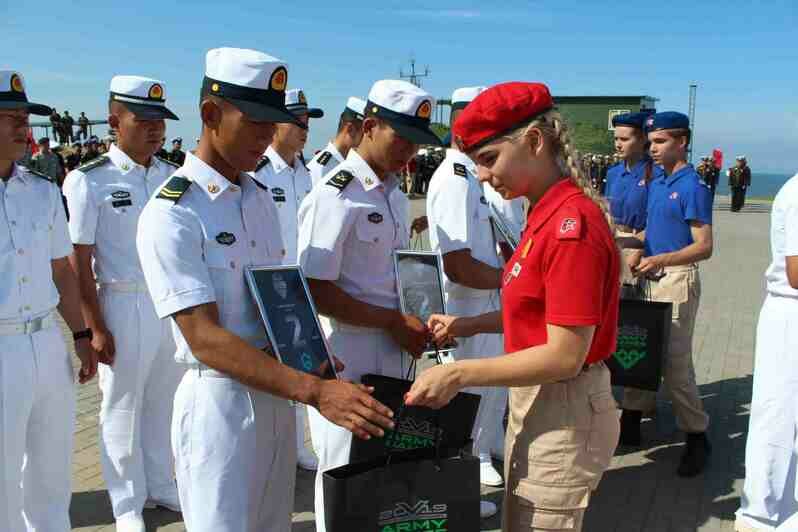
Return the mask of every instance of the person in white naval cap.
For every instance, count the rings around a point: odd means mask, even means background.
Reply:
[[[349,151],[346,160],[313,189],[299,209],[299,261],[307,278],[319,313],[329,316],[325,333],[334,351],[345,364],[344,377],[356,382],[366,373],[403,377],[404,361],[402,349],[417,357],[423,352],[428,336],[426,327],[418,318],[400,312],[393,257],[393,250],[407,248],[409,242],[408,201],[398,188],[399,183],[394,174],[415,154],[418,144],[440,144],[440,140],[429,128],[431,112],[435,104],[434,98],[423,90],[405,81],[383,80],[375,83],[369,94],[362,127],[363,137],[359,145]],[[332,425],[311,409],[310,418],[314,444],[319,460],[315,489],[316,530],[325,531],[325,522],[322,478],[323,471],[348,464],[352,437],[345,431]]]
[[[357,146],[362,138],[362,124],[366,102],[360,98],[350,97],[347,102],[346,106],[339,119],[336,136],[332,141],[309,162],[307,166],[314,186],[328,173],[339,164],[343,162],[347,156],[349,150]]]
[[[369,388],[339,380],[326,380],[293,370],[270,356],[267,335],[245,281],[244,270],[253,265],[280,265],[284,252],[278,213],[268,189],[250,176],[273,137],[275,124],[297,120],[284,106],[288,71],[285,62],[255,50],[221,48],[208,51],[200,105],[202,131],[198,148],[146,205],[138,225],[137,248],[157,314],[172,321],[177,345],[176,359],[188,367],[175,395],[172,434],[178,488],[186,528],[192,532],[290,532],[296,469],[295,416],[287,398],[317,407],[325,416],[361,437],[380,436],[393,425],[392,412],[371,397]]]
[[[448,313],[460,316],[472,316],[500,310],[499,289],[501,285],[503,263],[497,252],[497,244],[490,219],[490,212],[477,176],[476,164],[452,143],[444,159],[431,178],[426,202],[431,250],[441,252],[444,269],[444,291]],[[503,484],[502,478],[492,465],[491,452],[499,438],[504,439],[503,421],[507,392],[500,388],[483,388],[471,391],[482,396],[473,431],[474,454],[480,458],[480,477],[483,485],[498,486]],[[468,338],[458,339],[459,345],[453,355],[457,358],[463,358],[499,355],[503,353],[503,334],[481,334]],[[451,124],[468,103],[486,88],[467,87],[455,90],[452,96]],[[483,516],[496,514],[496,506],[484,501]]]
[[[88,382],[97,372],[97,358],[90,346],[91,331],[85,327],[79,304],[80,287],[67,258],[72,250],[59,188],[49,177],[15,164],[25,154],[30,114],[50,115],[50,107],[28,102],[22,75],[14,70],[0,70],[0,269],[3,279],[0,289],[0,531],[65,532],[70,530],[71,466],[76,405],[71,362],[57,318],[56,308],[73,332],[76,352],[81,362],[79,382]]]
[[[296,118],[299,123],[281,123],[276,125],[273,140],[256,168],[254,178],[260,183],[268,188],[276,205],[286,249],[283,264],[297,264],[296,248],[297,238],[297,214],[299,206],[312,187],[311,177],[300,156],[307,140],[310,118],[321,118],[324,114],[321,109],[308,107],[306,96],[302,89],[291,89],[286,92],[285,106]],[[305,445],[305,433],[306,409],[305,405],[296,404],[297,464],[305,470],[316,470],[318,463],[316,457]]]
[[[164,84],[158,80],[139,76],[119,75],[111,79],[108,124],[117,132],[116,140],[107,153],[67,174],[63,188],[70,214],[69,231],[75,248],[71,260],[81,283],[83,315],[94,334],[92,344],[102,363],[99,372],[102,401],[100,409],[99,437],[100,459],[118,530],[144,530],[142,511],[145,506],[159,505],[178,512],[180,507],[173,474],[174,462],[170,444],[171,409],[163,406],[171,404],[183,370],[174,361],[175,346],[170,323],[159,319],[147,290],[135,246],[136,233],[140,215],[147,201],[176,169],[175,165],[154,156],[165,133],[165,119],[176,120],[177,116],[166,107]]]

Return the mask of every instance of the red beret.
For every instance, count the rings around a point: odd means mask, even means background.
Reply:
[[[525,122],[529,121],[553,108],[554,104],[547,86],[540,83],[518,82],[507,82],[489,88],[481,93],[467,105],[453,125],[453,133],[456,143],[462,151],[468,152],[480,147],[512,131]]]

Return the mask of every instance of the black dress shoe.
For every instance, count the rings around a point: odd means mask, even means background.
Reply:
[[[687,433],[686,448],[677,471],[678,476],[687,478],[699,475],[705,468],[711,453],[711,445],[705,433]]]
[[[628,446],[639,447],[642,441],[641,432],[641,426],[642,412],[638,410],[623,410],[620,422],[620,433],[619,444],[622,446]]]

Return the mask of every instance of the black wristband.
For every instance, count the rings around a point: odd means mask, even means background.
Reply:
[[[73,333],[73,341],[77,341],[83,338],[88,338],[86,339],[92,340],[93,336],[92,330],[90,328],[86,328],[86,329],[79,331]]]

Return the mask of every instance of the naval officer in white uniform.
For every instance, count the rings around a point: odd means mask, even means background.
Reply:
[[[150,293],[159,316],[173,321],[177,348],[176,360],[188,367],[175,395],[172,434],[178,487],[186,528],[192,532],[290,532],[296,469],[295,416],[287,398],[315,406],[324,415],[362,437],[384,435],[383,428],[392,428],[391,412],[372,398],[365,387],[337,380],[323,380],[281,364],[269,354],[267,336],[245,281],[244,270],[251,265],[279,265],[284,255],[279,219],[270,191],[249,174],[272,139],[275,123],[293,122],[297,119],[284,107],[287,65],[278,59],[254,50],[223,48],[208,51],[201,95],[202,134],[195,154],[187,154],[185,163],[146,205],[139,224],[137,247]]]
[[[99,432],[100,460],[118,531],[144,531],[142,511],[145,506],[159,505],[175,511],[181,511],[174,479],[174,461],[170,445],[171,408],[163,407],[171,404],[183,371],[174,361],[175,345],[169,321],[159,319],[146,288],[135,245],[139,217],[147,201],[176,169],[175,165],[154,156],[165,133],[165,121],[178,119],[166,106],[164,84],[159,80],[138,76],[114,76],[110,84],[109,125],[117,131],[117,139],[107,153],[74,170],[66,177],[63,188],[70,212],[69,229],[75,249],[71,260],[81,283],[83,315],[94,334],[92,345],[102,361],[99,372],[102,395]]]
[[[418,144],[440,144],[439,138],[428,128],[435,99],[423,90],[404,81],[384,80],[375,83],[369,94],[363,126],[363,138],[357,147],[349,151],[346,160],[313,189],[300,208],[299,258],[320,313],[330,317],[325,333],[334,351],[347,366],[342,375],[355,382],[368,373],[402,378],[407,367],[402,353],[403,349],[415,356],[420,356],[427,342],[428,331],[418,318],[400,313],[393,257],[393,250],[407,248],[409,239],[408,201],[398,188],[396,174],[416,152]],[[315,504],[317,531],[325,531],[322,472],[348,463],[352,436],[310,411],[311,425],[319,463],[316,479]]]

